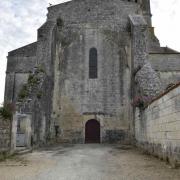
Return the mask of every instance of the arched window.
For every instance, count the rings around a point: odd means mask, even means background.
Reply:
[[[89,52],[89,78],[92,79],[96,79],[98,76],[98,71],[97,73],[98,69],[97,54],[97,49],[95,48],[91,48]]]

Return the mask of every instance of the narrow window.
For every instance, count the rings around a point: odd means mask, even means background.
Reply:
[[[96,79],[98,75],[97,72],[98,74],[97,69],[98,71],[97,67],[98,69],[97,65],[98,66],[97,62],[98,64],[97,59],[97,49],[95,48],[91,48],[89,52],[89,78],[92,79]]]

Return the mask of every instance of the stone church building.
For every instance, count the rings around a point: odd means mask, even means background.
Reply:
[[[38,145],[45,144],[49,142],[76,143],[128,143],[133,141],[135,136],[134,119],[135,117],[133,101],[135,97],[144,97],[152,99],[164,91],[167,87],[180,81],[180,53],[167,47],[160,47],[159,41],[155,35],[151,22],[150,0],[72,0],[72,1],[48,7],[47,21],[37,30],[37,41],[33,43],[12,51],[8,55],[5,94],[5,102],[16,104],[16,112],[14,116],[15,129],[13,131],[17,133],[16,141],[16,145]]]

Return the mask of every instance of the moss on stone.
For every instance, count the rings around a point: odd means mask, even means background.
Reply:
[[[33,74],[30,74],[28,80],[28,85],[29,85],[33,86],[38,84],[39,80],[39,79],[35,74],[31,75]]]
[[[29,93],[28,89],[28,85],[26,84],[24,85],[23,85],[22,89],[20,91],[18,96],[20,100],[25,99],[27,96],[28,98]]]
[[[37,98],[40,99],[42,98],[43,92],[41,91],[40,90],[37,94]]]
[[[36,75],[40,73],[45,73],[45,71],[42,64],[39,64],[39,65],[35,67],[34,75],[35,73]]]

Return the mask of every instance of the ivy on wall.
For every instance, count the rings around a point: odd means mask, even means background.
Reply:
[[[31,95],[33,89],[37,89],[36,97],[39,99],[41,98],[43,94],[41,90],[40,91],[38,87],[42,80],[41,74],[44,74],[45,72],[42,67],[37,67],[35,71],[29,75],[27,83],[23,85],[18,95],[18,101],[20,101],[20,102],[24,100]]]

